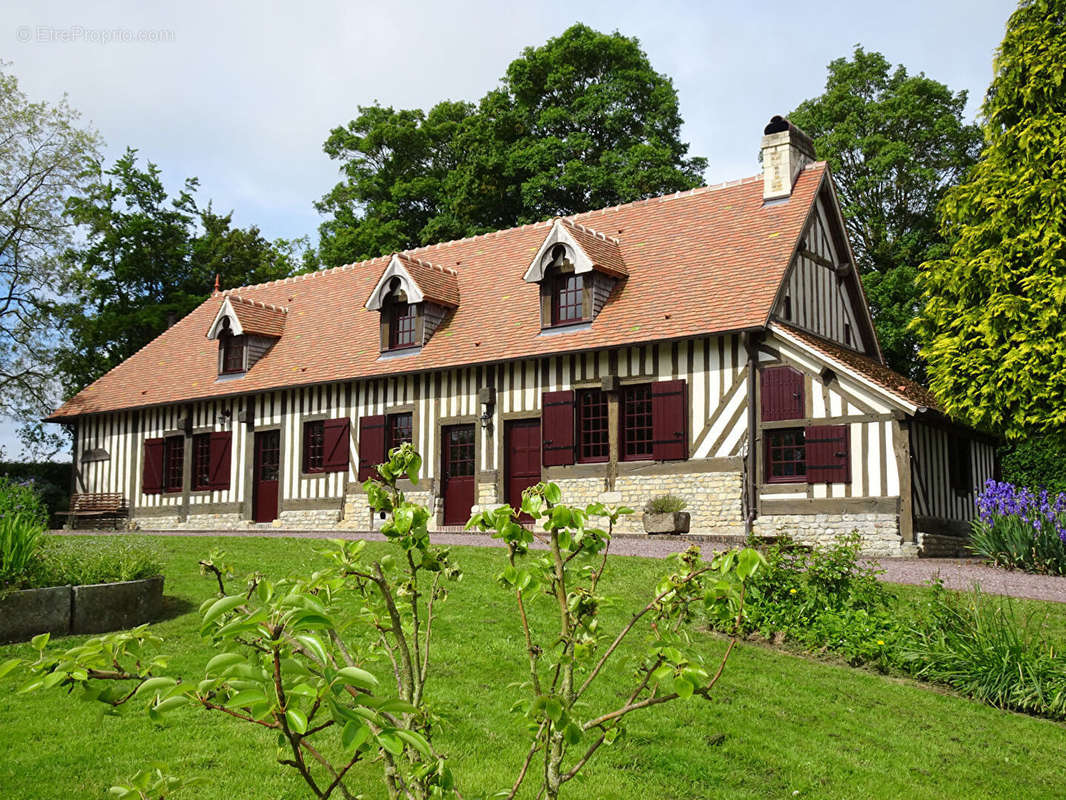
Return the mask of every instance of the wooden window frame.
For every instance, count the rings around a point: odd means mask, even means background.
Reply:
[[[386,444],[386,454],[393,449],[403,443],[413,443],[414,423],[414,416],[412,411],[404,411],[402,412],[397,412],[386,415],[386,430],[385,434]],[[398,438],[398,433],[402,427],[401,422],[406,417],[406,438]]]
[[[388,329],[386,350],[390,351],[405,350],[418,346],[418,305],[404,301],[394,300],[387,305],[387,325]],[[400,338],[400,325],[402,321],[404,338]]]
[[[304,475],[321,474],[326,472],[324,465],[325,419],[306,420],[302,426],[301,468]]]
[[[192,435],[192,464],[191,491],[208,491],[212,488],[210,479],[211,465],[211,432],[200,432]]]
[[[550,319],[551,327],[560,327],[579,324],[586,321],[584,304],[585,293],[584,276],[571,272],[557,273],[550,276],[551,314]],[[577,316],[563,316],[564,312],[569,314],[576,312]],[[570,287],[569,282],[574,281],[576,286]]]
[[[950,488],[957,494],[967,494],[973,490],[972,479],[973,466],[972,443],[970,439],[953,432],[947,432],[947,441],[948,473]]]
[[[184,462],[185,436],[178,434],[164,437],[164,449],[162,487],[162,492],[166,494],[181,493],[184,489]],[[175,476],[175,466],[177,479],[172,480]]]
[[[610,428],[608,412],[608,397],[600,388],[577,390],[575,408],[576,432],[575,440],[576,448],[576,462],[581,463],[599,463],[608,462],[610,455]],[[590,399],[595,401],[595,416],[590,416],[591,407]],[[591,431],[586,423],[596,423],[595,429]],[[596,434],[598,441],[591,441],[591,434]],[[594,448],[603,452],[590,453]]]
[[[219,347],[219,375],[239,374],[245,372],[245,358],[246,344],[244,335],[235,335],[227,328],[218,335]],[[231,361],[240,363],[231,363]]]
[[[652,383],[626,384],[621,389],[619,416],[619,460],[624,461],[654,461],[654,447],[655,431],[653,414]],[[638,414],[630,412],[631,396],[642,391],[647,394],[642,402],[646,404],[645,410],[639,415],[645,418],[646,423],[638,426],[631,424]],[[647,430],[647,439],[642,443],[647,449],[636,453],[629,453],[631,438],[635,430]]]
[[[765,429],[763,433],[764,441],[764,483],[769,484],[799,484],[806,485],[808,481],[806,466],[807,461],[806,444],[806,429],[802,427]],[[803,472],[790,475],[774,475],[774,465],[786,464],[803,465]],[[775,451],[781,451],[787,449],[795,449],[802,446],[803,452],[802,459],[785,460],[781,459],[775,459]],[[802,440],[802,444],[793,443],[779,443],[785,436],[799,434]]]

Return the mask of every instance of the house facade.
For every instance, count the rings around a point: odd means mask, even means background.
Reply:
[[[657,494],[673,493],[687,500],[694,533],[781,535],[816,543],[858,529],[869,553],[952,552],[969,526],[976,489],[994,474],[994,441],[949,421],[927,390],[884,366],[828,170],[802,131],[775,117],[762,137],[764,172],[760,176],[437,245],[274,282],[218,292],[183,320],[59,408],[48,420],[69,425],[74,433],[75,493],[122,493],[134,523],[145,529],[254,527],[370,529],[376,525],[361,485],[393,445],[410,440],[424,456],[423,476],[408,496],[434,509],[437,529],[460,528],[474,509],[519,501],[523,489],[542,480],[556,481],[570,503],[622,503],[638,509]],[[639,514],[622,522],[623,532],[640,532]]]

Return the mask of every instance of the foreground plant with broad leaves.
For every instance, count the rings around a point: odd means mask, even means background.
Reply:
[[[390,515],[382,530],[401,552],[374,559],[363,556],[364,542],[331,542],[329,566],[304,578],[272,581],[253,573],[243,591],[227,593],[226,579],[233,571],[216,552],[201,567],[217,580],[221,596],[208,599],[201,607],[201,634],[219,649],[197,683],[166,674],[167,658],[148,654],[160,641],[147,626],[94,639],[61,652],[46,652],[47,634],[33,640],[39,656],[31,662],[12,660],[0,667],[1,674],[22,666],[30,673],[20,692],[59,687],[104,704],[109,714],[130,706],[146,707],[151,719],[161,721],[182,708],[199,707],[275,732],[278,762],[297,770],[314,798],[354,798],[344,779],[358,763],[378,768],[390,798],[443,798],[457,795],[449,768],[431,744],[434,717],[424,700],[435,606],[447,596],[442,581],[461,578],[444,549],[431,547],[426,527],[428,511],[407,501],[395,485],[401,475],[416,481],[422,460],[409,445],[395,450],[380,470],[383,480],[366,482],[371,506]],[[143,771],[130,783],[112,791],[122,797],[159,796],[176,786],[171,776]],[[392,668],[391,686],[376,675],[383,662]]]
[[[525,715],[532,742],[507,799],[515,798],[537,759],[537,797],[558,798],[565,783],[575,778],[600,747],[623,734],[623,718],[640,709],[695,696],[709,698],[736,642],[733,637],[718,664],[708,667],[691,643],[690,624],[702,615],[737,626],[743,610],[744,584],[763,562],[762,556],[752,549],[722,554],[706,564],[695,547],[673,557],[673,572],[656,585],[648,602],[616,633],[602,631],[596,611],[611,600],[598,590],[607,567],[611,533],[619,517],[633,511],[594,504],[581,508],[564,505],[558,485],[543,482],[523,493],[522,512],[533,519],[533,531],[518,523],[510,506],[474,515],[467,527],[491,532],[507,544],[510,561],[497,580],[514,595],[528,654],[529,676],[522,686],[528,695],[511,709]],[[644,658],[634,669],[630,686],[615,686],[615,693],[627,699],[611,708],[595,709],[586,695],[623,642],[641,625],[649,639]],[[531,607],[544,601],[555,611],[545,619],[533,615]],[[548,546],[547,553],[529,551],[537,538]],[[589,525],[595,519],[607,520],[607,530]]]
[[[432,632],[437,606],[446,596],[445,581],[461,579],[446,550],[429,545],[427,508],[408,502],[396,484],[402,476],[416,483],[422,460],[410,445],[402,445],[378,469],[381,478],[364,483],[371,508],[389,515],[381,530],[397,551],[371,559],[362,541],[334,541],[324,553],[329,565],[307,576],[272,581],[254,572],[240,592],[228,589],[234,570],[219,550],[200,562],[202,573],[217,582],[218,594],[202,603],[200,635],[217,649],[196,682],[167,673],[167,658],[153,654],[161,640],[146,626],[92,639],[63,651],[47,651],[48,635],[35,638],[36,659],[14,659],[0,666],[0,677],[16,670],[27,674],[20,692],[61,688],[102,705],[105,714],[140,706],[158,723],[183,709],[204,709],[274,733],[276,761],[297,771],[313,798],[357,798],[348,776],[375,771],[390,799],[462,798],[443,754],[432,743],[439,720],[426,693],[431,677]],[[523,494],[523,509],[544,530],[536,533],[518,524],[509,506],[474,516],[469,526],[494,531],[508,544],[508,562],[498,581],[515,595],[529,657],[528,698],[515,706],[526,715],[532,741],[512,786],[493,796],[515,798],[539,753],[543,759],[539,795],[554,799],[602,746],[621,735],[623,718],[635,711],[679,699],[710,696],[736,641],[713,666],[706,666],[690,638],[692,623],[709,615],[720,627],[742,615],[744,584],[764,561],[754,550],[724,554],[705,564],[696,548],[674,557],[672,572],[652,588],[647,603],[615,634],[601,632],[596,611],[611,601],[597,589],[607,567],[611,530],[624,509],[563,506],[557,485],[541,484]],[[631,684],[610,690],[628,699],[612,708],[595,709],[586,694],[637,626],[648,636],[646,652],[634,669]],[[160,798],[191,784],[154,764],[111,791],[122,798]],[[549,546],[547,555],[528,551],[536,537]],[[589,524],[596,517],[608,521],[606,531]]]

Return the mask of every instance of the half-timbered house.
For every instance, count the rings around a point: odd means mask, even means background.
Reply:
[[[884,366],[828,169],[803,133],[776,116],[764,131],[762,175],[418,249],[274,282],[220,291],[129,359],[69,400],[49,418],[74,430],[75,491],[122,493],[139,527],[176,529],[251,526],[371,528],[375,523],[360,485],[393,445],[411,440],[425,456],[424,475],[410,495],[434,508],[437,528],[462,527],[475,507],[518,502],[522,489],[545,478],[559,483],[569,501],[623,503],[639,509],[650,497],[669,492],[687,499],[694,533],[789,535],[813,542],[857,529],[871,552],[897,554],[952,545],[971,519],[975,489],[994,473],[992,441],[947,419],[927,390]],[[640,531],[639,514],[622,525],[625,531]]]

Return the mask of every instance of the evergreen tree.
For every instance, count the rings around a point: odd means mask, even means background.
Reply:
[[[920,277],[926,305],[916,324],[933,389],[950,413],[974,425],[1014,439],[1066,426],[1066,213],[1066,0],[1025,0],[1011,17],[996,59],[996,73],[983,105],[985,148],[966,182],[949,192],[940,208],[941,232],[952,245],[947,256],[924,263]]]

